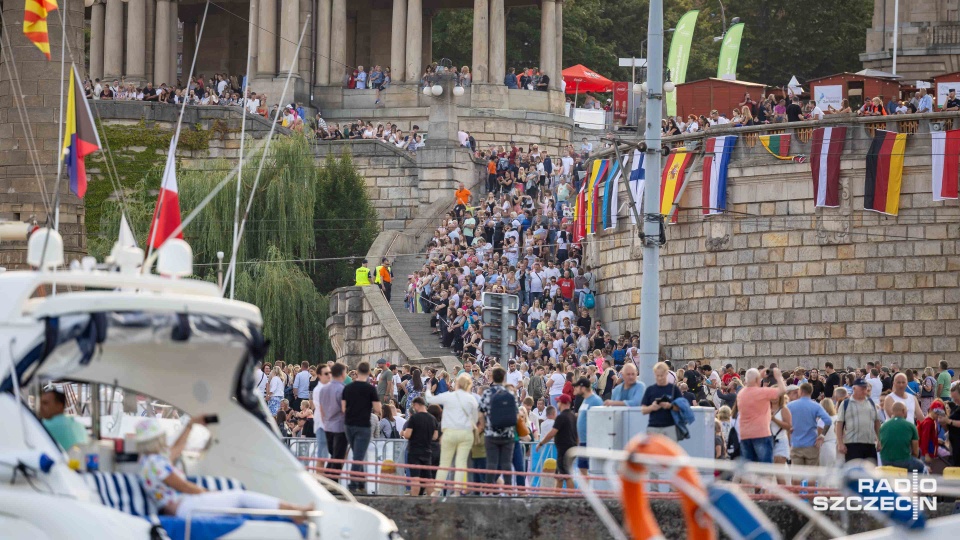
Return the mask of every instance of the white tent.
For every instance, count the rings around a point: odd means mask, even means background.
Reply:
[[[787,90],[790,97],[799,96],[803,93],[803,89],[795,76],[792,76],[787,86]]]

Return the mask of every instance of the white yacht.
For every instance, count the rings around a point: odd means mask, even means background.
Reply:
[[[0,537],[19,539],[97,538],[102,539],[175,538],[286,539],[318,538],[399,540],[396,524],[378,511],[360,504],[337,484],[309,471],[281,441],[277,427],[256,390],[256,366],[267,350],[259,308],[247,303],[223,299],[216,284],[184,278],[192,272],[189,247],[181,241],[168,241],[159,253],[158,271],[166,277],[141,272],[143,250],[116,247],[109,265],[88,264],[65,271],[61,238],[45,228],[30,236],[28,262],[39,270],[0,272],[0,420]],[[89,384],[90,395],[99,396],[103,388],[168,404],[184,415],[217,414],[218,422],[207,425],[201,446],[181,461],[187,476],[208,489],[240,487],[301,504],[313,503],[316,509],[300,527],[282,516],[259,516],[266,512],[228,509],[184,520],[159,515],[139,484],[135,456],[121,451],[122,441],[95,441],[85,452],[97,452],[100,470],[79,473],[70,468],[67,457],[26,404],[45,385],[51,382]],[[100,420],[116,423],[118,414],[135,415],[135,411],[103,411],[114,418],[100,418],[99,401],[94,398],[91,417],[95,439],[100,439]]]

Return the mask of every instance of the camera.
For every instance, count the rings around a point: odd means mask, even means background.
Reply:
[[[671,403],[672,401],[669,397],[665,396],[662,396],[655,401],[658,403]]]

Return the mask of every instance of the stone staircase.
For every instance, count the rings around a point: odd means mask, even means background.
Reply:
[[[422,267],[426,260],[425,256],[419,255],[403,255],[395,258],[392,266],[394,277],[394,287],[390,304],[403,329],[424,357],[432,357],[449,356],[453,354],[450,349],[444,348],[440,345],[439,335],[430,333],[434,330],[430,327],[430,316],[426,314],[411,313],[404,305],[404,300],[407,283],[407,277]]]

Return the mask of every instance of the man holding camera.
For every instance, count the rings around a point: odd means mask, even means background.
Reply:
[[[773,463],[773,440],[770,429],[771,419],[771,401],[777,399],[786,392],[786,386],[781,373],[777,366],[762,373],[754,367],[746,371],[745,378],[745,386],[737,395],[737,406],[739,410],[739,432],[742,456],[745,460],[763,463]],[[761,387],[761,380],[771,376],[776,383],[775,387]]]
[[[647,388],[644,393],[641,404],[641,413],[650,416],[647,429],[648,434],[656,433],[664,435],[672,440],[677,441],[676,425],[672,415],[673,401],[682,395],[677,386],[668,382],[667,377],[669,369],[665,363],[659,362],[654,366],[655,384]]]

